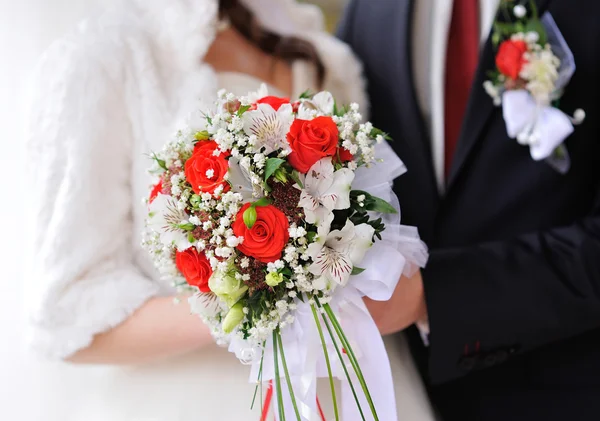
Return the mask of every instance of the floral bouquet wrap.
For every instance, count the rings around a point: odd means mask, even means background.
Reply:
[[[267,95],[265,87],[242,98],[221,91],[214,107],[180,130],[161,152],[154,155],[152,172],[158,179],[148,201],[149,212],[144,243],[162,276],[190,296],[191,309],[209,326],[216,340],[251,368],[250,381],[257,384],[255,400],[266,386],[265,415],[271,405],[278,419],[314,420],[323,418],[316,395],[317,378],[329,378],[336,420],[397,420],[391,372],[383,341],[361,298],[366,297],[376,300],[389,300],[399,279],[425,264],[428,254],[415,228],[400,225],[399,207],[391,182],[406,169],[386,142],[386,134],[362,121],[357,104],[339,107],[330,93],[305,94],[296,102]],[[340,397],[336,396],[335,377],[341,380]]]

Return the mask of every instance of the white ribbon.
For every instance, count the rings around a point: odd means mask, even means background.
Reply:
[[[531,156],[536,162],[550,157],[555,150],[563,143],[565,139],[573,133],[574,127],[570,117],[559,109],[551,106],[538,104],[527,90],[510,90],[505,92],[502,99],[503,109],[503,114],[508,134],[512,138],[516,138],[520,144],[529,146]]]
[[[363,297],[384,301],[390,299],[401,275],[410,275],[417,266],[423,266],[427,258],[426,248],[419,239],[416,228],[397,225],[389,227],[389,236],[393,236],[394,241],[384,239],[368,252],[362,263],[367,269],[359,275],[353,276],[347,286],[337,289],[331,300],[330,305],[354,351],[380,420],[397,420],[397,415],[393,380],[388,356],[381,336],[363,301]],[[321,421],[316,404],[317,378],[329,378],[321,341],[310,304],[297,299],[296,321],[282,331],[282,342],[296,400],[302,421]],[[341,381],[341,394],[337,395],[340,418],[345,421],[362,420],[349,383],[341,364],[346,365],[366,420],[374,420],[370,407],[347,356],[343,354],[343,361],[339,360],[335,347],[319,314],[333,376]],[[273,347],[272,341],[268,341],[264,350],[261,379],[264,383],[275,379]],[[282,363],[279,368],[286,419],[296,419]],[[256,384],[260,374],[262,351],[256,351],[254,356],[250,381]],[[231,342],[230,350],[239,356],[244,354],[245,342],[239,339]],[[332,398],[330,393],[320,397],[323,402]],[[402,238],[403,247],[399,249],[397,241]],[[341,341],[335,336],[338,347],[342,349]],[[275,393],[275,408],[277,408],[277,398]],[[382,262],[392,262],[395,264],[382,264]]]

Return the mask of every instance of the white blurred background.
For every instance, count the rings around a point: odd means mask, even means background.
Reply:
[[[3,270],[0,279],[0,420],[31,421],[56,421],[56,406],[64,404],[65,400],[73,400],[74,411],[85,402],[75,402],[80,398],[65,395],[64,390],[74,389],[61,387],[61,383],[81,384],[96,380],[101,381],[102,371],[91,368],[75,368],[60,364],[44,363],[27,354],[23,339],[24,315],[23,280],[21,276],[23,231],[28,222],[24,216],[23,202],[27,192],[23,190],[24,164],[23,137],[27,103],[27,89],[29,77],[38,57],[51,42],[74,26],[81,18],[98,13],[100,7],[119,0],[0,0],[0,166],[3,180],[1,192],[0,221],[0,266]],[[339,6],[344,0],[323,0],[332,28]],[[80,420],[72,413],[73,420]],[[101,400],[101,395],[94,398]]]

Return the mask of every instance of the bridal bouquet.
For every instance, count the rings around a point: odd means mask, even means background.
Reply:
[[[191,307],[211,329],[216,341],[228,347],[242,362],[253,366],[251,377],[261,392],[263,384],[273,385],[278,419],[308,420],[317,418],[316,378],[326,376],[330,381],[336,420],[343,419],[396,419],[390,368],[380,335],[361,298],[389,299],[399,278],[425,263],[428,254],[415,229],[399,225],[398,204],[391,190],[391,181],[405,170],[386,143],[386,135],[368,123],[362,124],[357,104],[339,108],[330,93],[306,94],[296,101],[269,96],[263,91],[239,98],[221,91],[216,105],[195,124],[187,124],[154,158],[153,172],[159,178],[148,200],[147,232],[144,242],[164,278],[190,294]],[[334,376],[343,380],[341,412],[337,402]],[[382,164],[379,154],[391,160]]]

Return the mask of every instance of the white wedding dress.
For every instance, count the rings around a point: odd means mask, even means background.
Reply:
[[[32,228],[27,279],[31,313],[30,343],[37,352],[59,360],[88,345],[94,335],[122,322],[149,297],[173,293],[162,284],[139,242],[146,211],[139,200],[148,194],[147,154],[162,147],[181,119],[193,110],[212,101],[220,87],[240,95],[257,89],[262,82],[246,75],[231,73],[217,74],[201,60],[216,32],[216,0],[132,0],[126,7],[80,26],[78,30],[52,46],[40,63],[30,124],[28,148]],[[249,368],[241,365],[231,353],[214,345],[189,355],[154,364],[134,367],[56,367],[46,373],[57,377],[42,380],[53,389],[54,401],[47,404],[45,421],[158,421],[257,420],[260,405],[249,411],[254,385],[248,384]],[[316,45],[327,71],[324,85],[343,103],[356,102],[366,105],[361,68],[347,47],[324,32],[319,11],[309,6],[301,6],[290,0],[244,0],[264,26],[280,34],[300,36]],[[388,341],[401,420],[428,421],[433,419],[422,385],[403,341]],[[315,86],[314,73],[309,65],[298,62],[293,65],[293,96]],[[325,386],[320,393],[326,407],[329,395]],[[271,88],[271,94],[282,94]]]

